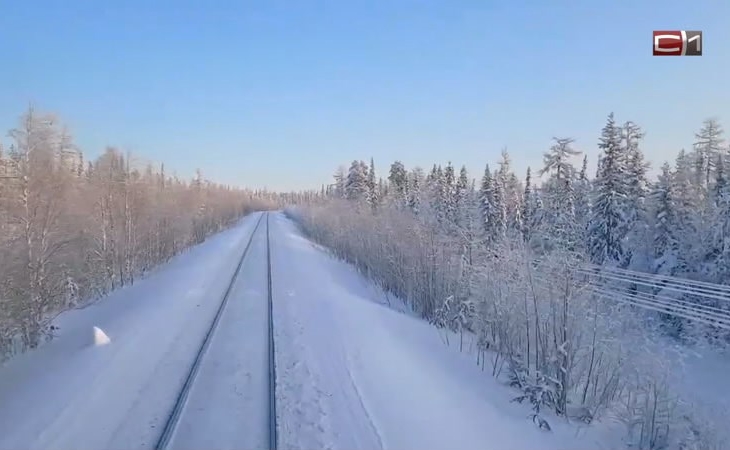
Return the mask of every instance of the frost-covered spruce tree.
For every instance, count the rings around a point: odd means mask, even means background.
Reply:
[[[443,226],[446,215],[446,205],[445,194],[446,190],[444,187],[444,172],[442,166],[438,165],[432,181],[432,186],[429,192],[431,196],[431,201],[433,212],[435,213],[435,217],[439,225]]]
[[[404,207],[408,202],[408,184],[407,173],[403,163],[399,161],[396,161],[391,164],[388,180],[390,185],[392,200],[395,205],[400,208]]]
[[[409,209],[415,214],[418,215],[420,211],[421,199],[421,187],[423,184],[424,177],[422,169],[416,166],[408,175],[407,192],[407,201]]]
[[[366,199],[369,206],[374,210],[376,209],[379,203],[379,197],[378,186],[376,183],[376,177],[373,158],[371,156],[369,168],[367,172],[366,185],[367,190],[366,193]]]
[[[505,212],[505,230],[509,230],[509,235],[514,235],[519,234],[522,227],[522,187],[518,179],[511,169],[511,159],[506,149],[502,149],[498,172],[494,176],[495,183],[499,184],[499,188],[502,192]]]
[[[469,184],[465,192],[460,205],[460,234],[462,237],[465,248],[465,259],[468,265],[474,264],[476,248],[482,243],[481,238],[482,230],[480,218],[478,194],[475,187],[475,181],[473,180]]]
[[[431,170],[424,180],[424,185],[421,194],[421,216],[425,223],[434,226],[441,226],[443,215],[443,206],[441,202],[442,198],[441,191],[441,179],[443,175],[442,169],[438,165],[434,164]]]
[[[715,180],[715,210],[713,228],[713,240],[715,243],[717,256],[715,260],[713,281],[724,284],[730,285],[730,184],[725,173],[725,165],[722,157],[718,157],[718,163],[716,167]]]
[[[528,166],[526,173],[522,207],[522,230],[523,238],[525,242],[529,241],[533,227],[533,222],[536,211],[535,205],[533,199],[533,190],[531,172],[531,168]]]
[[[486,237],[491,237],[493,234],[494,198],[492,174],[488,164],[487,163],[481,182],[481,186],[479,192],[479,208],[483,230]]]
[[[650,233],[646,208],[646,198],[648,194],[648,188],[647,171],[649,167],[639,146],[639,141],[643,138],[644,134],[640,127],[629,120],[622,128],[623,152],[626,159],[627,183],[627,215],[628,227],[625,245],[626,254],[624,260],[624,265],[632,264],[635,269],[644,270],[648,269],[647,257],[651,250],[647,245]]]
[[[586,226],[590,211],[591,199],[591,182],[588,178],[588,155],[583,155],[583,162],[578,173],[578,178],[575,183],[575,215],[584,227]]]
[[[666,275],[674,275],[679,248],[678,223],[671,169],[668,163],[664,163],[657,181],[652,189],[651,196],[654,207],[653,245],[654,273]]]
[[[690,155],[681,149],[677,157],[672,178],[672,190],[675,199],[677,223],[677,230],[680,237],[679,243],[680,247],[675,273],[680,276],[688,274],[696,270],[699,265],[698,249],[705,248],[699,237],[702,225],[697,219],[703,214],[700,205],[704,203],[701,190],[692,181],[696,178],[694,172],[694,166]]]
[[[588,242],[589,252],[592,262],[599,264],[622,264],[625,260],[624,238],[626,237],[630,224],[628,216],[628,186],[626,160],[621,144],[621,130],[616,124],[612,112],[603,129],[599,143],[599,147],[602,151],[598,172],[594,183],[595,191],[592,211],[588,229]]]
[[[456,223],[457,201],[456,181],[454,168],[451,162],[448,162],[443,172],[443,176],[441,179],[441,199],[443,207],[443,215],[446,222],[447,229],[454,231],[453,230]]]
[[[626,167],[628,182],[627,187],[628,213],[630,221],[644,220],[644,205],[648,189],[647,171],[649,167],[639,146],[639,141],[644,137],[644,133],[639,126],[629,120],[624,125],[622,131],[623,146],[624,146],[623,152],[626,158]]]
[[[469,189],[470,189],[467,168],[462,166],[456,183],[455,194],[456,225],[460,228],[465,227],[468,223],[468,217],[470,205],[469,202]]]
[[[524,199],[523,196],[523,188],[521,183],[515,173],[510,173],[508,184],[510,195],[508,203],[509,204],[508,227],[512,236],[516,236],[520,234],[524,224],[522,215]]]
[[[728,171],[730,171],[730,167],[728,167],[727,161],[730,160],[730,157],[727,158],[722,155],[718,155],[715,172],[715,181],[713,185],[712,197],[714,205],[718,206],[723,200],[723,194],[729,182],[728,179]]]
[[[467,265],[473,264],[473,250],[477,237],[479,231],[477,217],[477,205],[474,198],[476,198],[472,184],[470,184],[466,167],[462,166],[456,183],[455,192],[455,219],[452,229],[459,246],[459,251],[462,256],[462,262]]]
[[[581,153],[572,148],[573,138],[553,138],[554,143],[544,155],[544,165],[540,172],[541,176],[549,173],[549,178],[543,188],[544,200],[540,224],[541,244],[547,250],[553,249],[574,250],[578,240],[575,212],[575,192],[573,186],[576,171],[570,160]]]
[[[578,228],[584,240],[590,214],[591,206],[591,197],[592,193],[591,188],[591,183],[587,174],[587,166],[588,162],[587,155],[584,155],[581,168],[575,183],[575,203],[576,219],[578,223]]]
[[[498,242],[505,238],[507,230],[507,209],[506,188],[498,171],[492,175],[492,190],[493,198],[492,213],[491,221],[493,225],[491,228],[492,232],[492,239],[496,242]]]
[[[346,198],[355,201],[366,200],[368,189],[368,180],[367,167],[363,161],[353,160],[347,174],[344,189]]]

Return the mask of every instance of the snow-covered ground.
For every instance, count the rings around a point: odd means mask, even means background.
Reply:
[[[276,348],[279,441],[281,449],[375,449],[379,448],[400,449],[605,449],[609,447],[598,425],[582,431],[575,425],[551,421],[553,432],[540,431],[528,418],[530,410],[525,406],[509,402],[516,394],[479,369],[473,358],[443,344],[436,329],[425,322],[382,305],[382,295],[350,266],[334,259],[302,236],[294,224],[282,215],[271,217],[273,294]]]
[[[118,291],[86,309],[68,312],[59,317],[60,337],[39,349],[14,359],[0,369],[0,449],[124,449],[153,447],[201,341],[213,317],[259,215],[251,214],[235,227],[211,238],[174,259],[168,264],[133,286]],[[94,325],[100,327],[112,341],[107,345],[95,347],[90,345]]]
[[[230,294],[228,302],[206,352],[185,405],[177,430],[168,447],[177,450],[224,449],[267,449],[269,445],[268,346],[268,297],[266,251],[266,219],[264,218],[256,232]]]
[[[540,431],[530,420],[528,406],[509,403],[516,394],[479,369],[472,356],[444,345],[436,329],[411,315],[383,305],[382,292],[355,271],[303,237],[294,224],[281,214],[273,213],[270,220],[277,375],[277,407],[280,449],[524,449],[547,450],[610,449],[599,425],[583,429],[552,418],[552,432]],[[0,449],[104,449],[153,448],[197,350],[237,264],[242,251],[260,215],[255,213],[233,228],[188,251],[132,287],[123,289],[87,308],[59,316],[60,336],[48,345],[13,360],[0,369]],[[266,441],[266,373],[260,369],[266,362],[265,234],[258,232],[189,397],[172,448],[264,448]],[[105,345],[91,346],[94,326],[103,330],[111,340]]]

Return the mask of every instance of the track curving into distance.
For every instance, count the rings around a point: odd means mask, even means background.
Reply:
[[[232,291],[254,238],[266,215],[266,246],[267,286],[268,291],[267,295],[268,359],[268,394],[269,450],[276,450],[277,444],[277,436],[275,394],[275,372],[272,295],[271,284],[271,261],[269,231],[269,213],[264,211],[259,218],[249,238],[229,284],[222,298],[213,320],[198,350],[181,389],[154,448],[158,450],[164,450],[168,449],[184,411],[187,400],[196,379],[221,318],[224,314]]]

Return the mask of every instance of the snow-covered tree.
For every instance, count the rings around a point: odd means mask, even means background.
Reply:
[[[388,180],[391,187],[391,192],[396,205],[400,207],[404,206],[407,202],[408,192],[408,184],[407,173],[403,163],[399,161],[396,161],[391,164]]]
[[[500,180],[499,171],[492,175],[492,215],[491,220],[492,226],[490,227],[492,232],[491,238],[496,241],[503,239],[506,235],[507,229],[507,208],[506,189],[504,185]]]
[[[353,160],[348,171],[345,183],[345,194],[347,199],[358,201],[367,199],[368,189],[368,169],[366,164],[362,161]]]
[[[626,252],[624,259],[624,266],[633,263],[638,268],[647,269],[647,254],[651,251],[647,245],[650,236],[647,212],[646,198],[648,194],[648,188],[647,171],[649,167],[639,146],[639,142],[643,138],[644,134],[640,127],[633,122],[629,121],[624,124],[622,131],[623,153],[626,159],[626,173],[627,181],[626,185],[627,205],[626,217],[628,230],[624,248]]]
[[[654,206],[653,251],[654,265],[653,269],[655,273],[674,275],[679,249],[678,223],[675,200],[675,195],[673,191],[674,184],[672,178],[671,168],[667,162],[662,167],[658,180],[654,185],[651,194]]]
[[[714,177],[715,164],[719,156],[725,153],[723,145],[725,140],[723,136],[723,128],[715,118],[705,119],[702,127],[699,132],[695,134],[696,141],[694,145],[695,155],[696,173],[698,182],[701,187],[708,189]]]
[[[531,169],[529,165],[526,172],[524,193],[523,196],[524,200],[522,204],[522,214],[521,212],[523,226],[522,229],[523,239],[527,242],[529,240],[536,223],[536,215],[539,214],[538,207],[535,200],[536,195],[533,189],[532,182]]]
[[[30,107],[8,136],[12,144],[8,152],[0,152],[0,363],[13,352],[34,347],[51,335],[51,319],[61,312],[99,297],[118,287],[135,283],[139,276],[210,235],[236,223],[241,216],[256,207],[274,206],[277,198],[270,193],[267,199],[255,192],[216,184],[204,177],[201,169],[187,179],[167,175],[164,164],[141,166],[134,156],[110,147],[97,158],[85,161],[70,134],[53,114],[42,114]]]
[[[466,167],[462,166],[456,183],[455,194],[456,223],[458,227],[465,227],[469,221],[470,208],[474,206],[469,203],[470,188],[468,174]]]
[[[374,161],[371,156],[370,164],[369,168],[367,172],[366,186],[367,190],[366,195],[366,199],[369,206],[374,210],[376,209],[378,205],[380,200],[379,196],[378,185],[376,182],[376,176],[375,172]]]
[[[716,257],[714,268],[713,281],[725,284],[730,284],[730,183],[725,172],[725,164],[723,158],[719,156],[717,162],[715,173],[715,196],[713,222],[712,239],[715,249]]]
[[[457,191],[454,167],[449,161],[443,172],[443,176],[441,179],[441,202],[443,209],[444,218],[447,223],[448,228],[452,229],[457,219]]]
[[[499,168],[494,177],[495,184],[498,184],[502,193],[505,213],[505,229],[518,234],[522,228],[522,187],[517,177],[512,170],[511,165],[511,159],[506,149],[503,149],[501,153],[501,159],[499,163]]]
[[[639,146],[639,141],[643,138],[644,134],[640,127],[631,121],[629,121],[624,124],[622,131],[623,147],[622,151],[626,159],[627,194],[628,206],[628,220],[632,222],[643,220],[646,196],[648,192],[648,181],[646,176],[649,164],[645,162],[644,156]]]
[[[599,165],[599,169],[595,182],[595,195],[588,230],[589,251],[592,261],[597,264],[624,264],[625,256],[624,239],[628,232],[630,225],[628,214],[628,187],[626,159],[621,143],[621,130],[616,124],[612,113],[603,129],[599,143],[599,147],[602,151]]]
[[[489,166],[487,163],[481,182],[481,186],[479,192],[479,208],[481,221],[484,232],[486,236],[490,237],[494,235],[494,214],[495,216],[494,186],[492,174]]]
[[[347,177],[345,168],[343,166],[339,166],[335,172],[333,176],[334,180],[334,189],[333,194],[338,198],[346,198],[346,191],[345,186]]]
[[[588,162],[587,155],[584,155],[581,168],[575,183],[575,204],[576,218],[579,230],[584,239],[591,210],[592,185],[587,174],[587,166]]]
[[[596,297],[595,288],[611,290],[623,300],[637,302],[629,294],[641,294],[640,301],[659,306],[663,300],[691,309],[698,296],[671,292],[660,282],[625,283],[614,267],[592,277],[572,264],[590,256],[597,264],[625,266],[669,276],[730,284],[730,208],[728,200],[727,162],[718,157],[713,162],[698,164],[697,154],[727,153],[717,131],[705,132],[692,153],[679,152],[674,169],[667,163],[652,183],[639,146],[643,132],[632,122],[618,126],[611,115],[602,131],[599,143],[601,155],[594,180],[589,180],[586,157],[579,173],[572,166],[577,153],[570,139],[556,139],[546,156],[539,184],[528,173],[523,186],[516,182],[504,154],[496,171],[486,168],[477,192],[463,167],[456,178],[452,169],[435,165],[427,177],[415,169],[407,175],[408,209],[396,207],[392,201],[381,205],[382,214],[353,217],[349,208],[334,201],[301,220],[305,228],[347,260],[357,265],[430,321],[455,330],[471,330],[476,336],[477,360],[484,368],[486,348],[493,351],[493,374],[507,369],[510,381],[535,408],[550,408],[560,416],[581,408],[583,421],[625,402],[633,429],[642,429],[638,438],[631,433],[629,440],[639,448],[659,427],[682,441],[675,428],[666,387],[662,385],[662,355],[654,356],[636,342],[644,342],[645,325],[655,323],[637,309],[611,302],[609,296]],[[519,220],[511,221],[514,206],[519,204]],[[683,327],[686,318],[671,322]],[[522,237],[510,234],[519,229]]]
[[[572,147],[574,140],[570,138],[553,138],[554,143],[544,155],[544,164],[539,175],[550,174],[543,187],[544,200],[540,226],[544,246],[548,248],[561,248],[571,250],[575,249],[580,235],[575,215],[575,191],[573,185],[575,178],[575,169],[570,160],[581,153]]]
[[[408,176],[408,186],[407,191],[408,199],[408,206],[413,213],[417,215],[420,211],[421,199],[421,187],[425,178],[422,169],[417,167],[410,172]]]

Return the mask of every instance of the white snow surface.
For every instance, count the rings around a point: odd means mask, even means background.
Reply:
[[[209,326],[259,215],[254,213],[243,219],[240,224],[183,253],[135,285],[121,289],[87,308],[68,312],[58,317],[56,323],[60,328],[60,335],[47,345],[12,360],[0,369],[0,449],[116,449],[153,448],[201,342]],[[110,343],[98,347],[89,345],[93,327],[99,327],[109,336]]]
[[[478,368],[472,356],[443,344],[436,328],[413,316],[382,305],[383,293],[355,271],[303,237],[292,222],[276,212],[270,218],[277,377],[277,422],[280,449],[395,449],[574,450],[608,449],[598,427],[581,428],[549,416],[552,432],[541,431],[529,420],[529,407],[509,402],[517,394]],[[53,341],[0,367],[0,449],[146,449],[153,448],[260,214],[252,214],[235,227],[182,254],[135,285],[120,290],[86,309],[67,312],[56,320],[61,334]],[[264,366],[266,359],[265,233],[257,233],[228,305],[204,359],[172,443],[174,448],[265,448],[267,413]],[[88,341],[96,326],[110,339],[104,346],[93,346]]]
[[[553,417],[550,421],[553,432],[540,431],[529,419],[530,408],[510,402],[517,394],[478,368],[473,358],[443,344],[436,329],[424,321],[382,305],[383,294],[348,265],[334,259],[325,251],[304,238],[293,223],[281,215],[272,216],[272,271],[277,373],[277,408],[280,449],[463,449],[500,450],[609,448],[596,429],[582,430]]]
[[[169,448],[177,450],[226,449],[268,449],[269,444],[268,347],[268,300],[266,250],[266,224],[264,219],[254,237],[239,274],[235,281],[227,304],[202,361]]]

